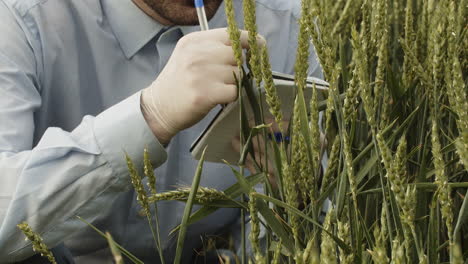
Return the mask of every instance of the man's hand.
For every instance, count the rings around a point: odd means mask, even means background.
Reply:
[[[239,72],[226,28],[192,33],[180,39],[173,53],[164,69],[151,86],[143,90],[141,102],[142,111],[151,129],[161,143],[168,143],[172,137],[180,131],[189,127],[200,121],[214,106],[231,102],[236,100],[238,92],[235,83],[235,76],[241,76]],[[248,48],[248,35],[247,31],[241,31],[241,44],[243,48]],[[259,45],[264,45],[264,39],[259,36],[258,41]]]
[[[245,166],[250,172],[250,173],[254,174],[259,172],[256,168],[255,163],[267,169],[268,177],[273,188],[276,188],[276,167],[273,161],[274,159],[274,154],[270,140],[266,141],[262,135],[253,136],[252,141],[255,162],[250,154],[245,161]],[[274,119],[270,118],[266,118],[265,123],[272,124],[271,129],[272,134],[280,132],[280,130]],[[236,152],[240,153],[240,140],[238,136],[232,139],[231,143],[233,148]],[[281,127],[283,131],[287,130],[289,124],[289,120],[282,120]],[[265,151],[265,142],[267,145],[267,154]],[[274,136],[272,136],[271,140],[276,140]]]
[[[252,138],[252,142],[253,150],[255,154],[255,162],[250,155],[246,157],[245,163],[245,167],[253,174],[258,172],[255,167],[255,163],[265,168],[266,168],[268,164],[268,173],[273,174],[275,170],[274,165],[270,161],[272,158],[271,146],[268,142],[267,150],[269,151],[268,156],[268,163],[266,163],[265,156],[266,156],[265,149],[265,141],[263,137],[259,135]],[[235,137],[231,142],[233,148],[236,152],[240,153],[240,141],[239,137]]]

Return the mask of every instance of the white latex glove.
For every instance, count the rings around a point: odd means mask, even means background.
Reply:
[[[187,35],[179,40],[166,66],[156,80],[147,88],[143,90],[141,102],[142,110],[146,120],[156,137],[164,144],[169,142],[172,137],[180,131],[197,123],[214,107],[218,104],[225,104],[236,100],[238,91],[235,85],[235,79],[234,75],[239,76],[239,72],[226,28],[221,28],[207,31],[195,32]],[[247,38],[249,34],[245,31],[241,31],[241,44],[243,49],[248,48]],[[264,45],[265,40],[259,36],[258,41],[259,45]]]

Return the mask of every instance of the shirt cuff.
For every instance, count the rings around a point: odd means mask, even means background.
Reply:
[[[138,168],[143,167],[143,157],[144,149],[148,148],[151,160],[154,167],[158,167],[165,162],[167,158],[167,154],[165,150],[148,126],[141,112],[140,103],[141,92],[138,92],[119,103],[113,106],[96,116],[94,128],[95,137],[102,152],[103,157],[109,162],[116,176],[124,175],[128,175],[128,170],[125,155],[126,152]]]

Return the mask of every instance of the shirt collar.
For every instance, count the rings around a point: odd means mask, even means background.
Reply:
[[[103,10],[118,41],[126,57],[131,58],[165,27],[147,15],[141,10],[130,0],[102,0],[102,4]]]
[[[144,46],[161,31],[166,28],[164,26],[147,15],[141,10],[130,0],[102,0],[102,5],[104,12],[117,39],[126,57],[131,58]],[[214,16],[209,22],[209,27],[214,28],[227,27],[224,2],[222,2]],[[200,30],[199,24],[194,26],[179,26],[182,33],[184,35]],[[234,3],[238,4],[238,0]]]

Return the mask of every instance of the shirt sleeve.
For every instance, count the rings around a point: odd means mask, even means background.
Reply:
[[[147,125],[140,109],[140,91],[96,116],[86,116],[78,126],[71,132],[52,127],[48,128],[37,145],[33,147],[34,125],[34,112],[41,106],[40,85],[36,71],[36,51],[28,33],[4,3],[0,0],[0,16],[3,20],[0,24],[0,221],[0,263],[18,261],[34,254],[30,244],[15,225],[25,221],[38,233],[42,236],[49,247],[53,247],[84,226],[76,217],[78,215],[92,222],[94,217],[104,214],[106,210],[119,193],[131,188],[125,160],[125,151],[139,167],[143,159],[143,150],[146,146],[152,155],[153,165],[158,166],[166,160],[166,152],[156,139]]]

